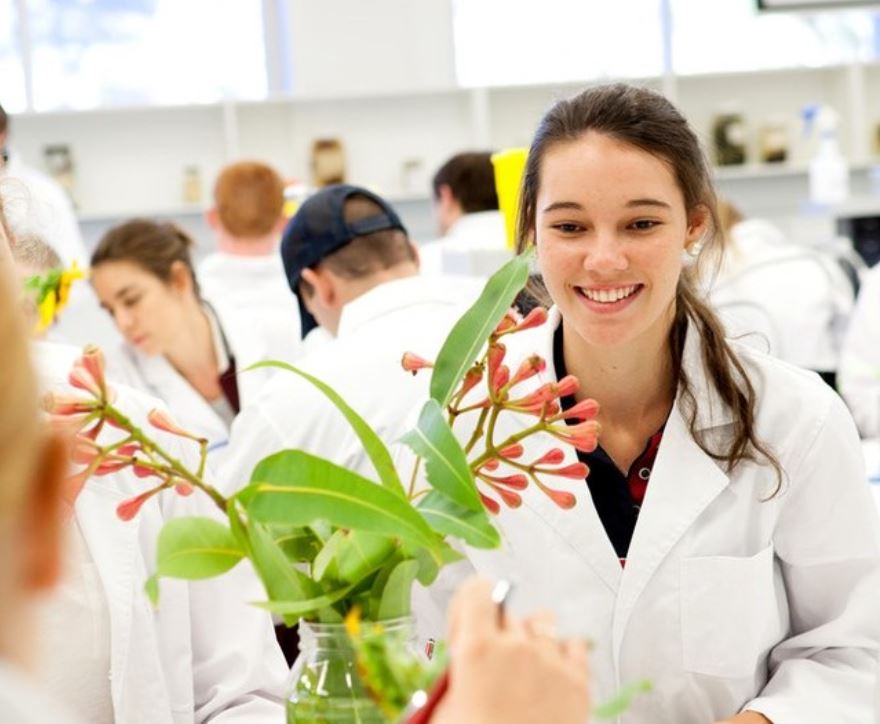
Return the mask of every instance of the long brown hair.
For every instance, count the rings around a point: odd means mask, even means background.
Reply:
[[[588,132],[600,133],[631,145],[664,160],[672,170],[689,212],[702,207],[709,215],[708,231],[701,241],[702,250],[696,263],[684,267],[677,288],[675,317],[670,334],[669,343],[679,390],[687,411],[690,434],[705,453],[724,464],[729,472],[742,460],[764,461],[774,468],[777,479],[776,494],[781,486],[783,473],[780,463],[766,444],[758,438],[755,430],[756,392],[741,361],[726,341],[723,323],[700,295],[697,281],[706,263],[717,263],[720,258],[721,227],[717,209],[717,199],[706,160],[696,136],[681,113],[663,96],[649,90],[621,84],[592,87],[570,99],[557,102],[541,120],[531,145],[523,179],[517,234],[519,252],[534,241],[536,222],[536,207],[542,161],[548,149],[557,144],[575,141]],[[700,335],[703,365],[720,398],[734,415],[735,434],[727,449],[713,449],[696,429],[697,400],[682,364],[684,337],[690,323],[692,332]],[[533,295],[547,300],[546,288],[532,286]]]

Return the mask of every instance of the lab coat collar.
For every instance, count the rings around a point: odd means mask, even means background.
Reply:
[[[502,214],[498,211],[486,211],[463,214],[448,229],[446,236],[450,237],[465,234],[471,237],[483,233],[488,234],[492,239],[503,238],[504,222]]]
[[[341,338],[352,333],[365,324],[373,320],[408,307],[429,302],[450,303],[450,292],[444,283],[444,277],[431,278],[417,274],[412,276],[397,279],[379,284],[343,306],[336,337]]]

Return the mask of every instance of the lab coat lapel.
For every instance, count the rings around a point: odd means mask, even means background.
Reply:
[[[664,559],[706,508],[729,485],[729,478],[722,466],[699,447],[690,430],[688,405],[680,391],[667,422],[629,550],[617,600],[612,634],[615,656],[620,649],[627,623],[637,600]],[[682,364],[697,403],[696,428],[700,433],[729,425],[732,420],[732,414],[721,401],[705,374],[701,358],[700,338],[691,325],[686,339]]]
[[[103,481],[92,478],[85,486],[78,497],[75,506],[75,513],[90,553],[97,568],[108,603],[111,631],[111,670],[117,674],[111,679],[111,690],[114,709],[118,712],[123,711],[122,701],[124,676],[126,670],[132,636],[133,596],[134,578],[138,554],[138,539],[139,517],[125,523],[116,516],[116,507],[125,497],[124,491],[108,487]]]

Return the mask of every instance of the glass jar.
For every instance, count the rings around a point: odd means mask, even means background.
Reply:
[[[300,652],[292,667],[287,686],[287,722],[304,724],[358,722],[365,724],[383,724],[387,721],[367,692],[358,675],[354,651],[344,624],[325,624],[299,621]],[[381,622],[384,636],[396,637],[402,646],[416,650],[414,621],[411,616]]]

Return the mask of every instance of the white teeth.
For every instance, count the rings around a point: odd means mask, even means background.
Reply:
[[[633,294],[638,286],[632,285],[613,289],[591,290],[582,287],[581,290],[588,299],[602,303],[612,303],[623,299]]]

